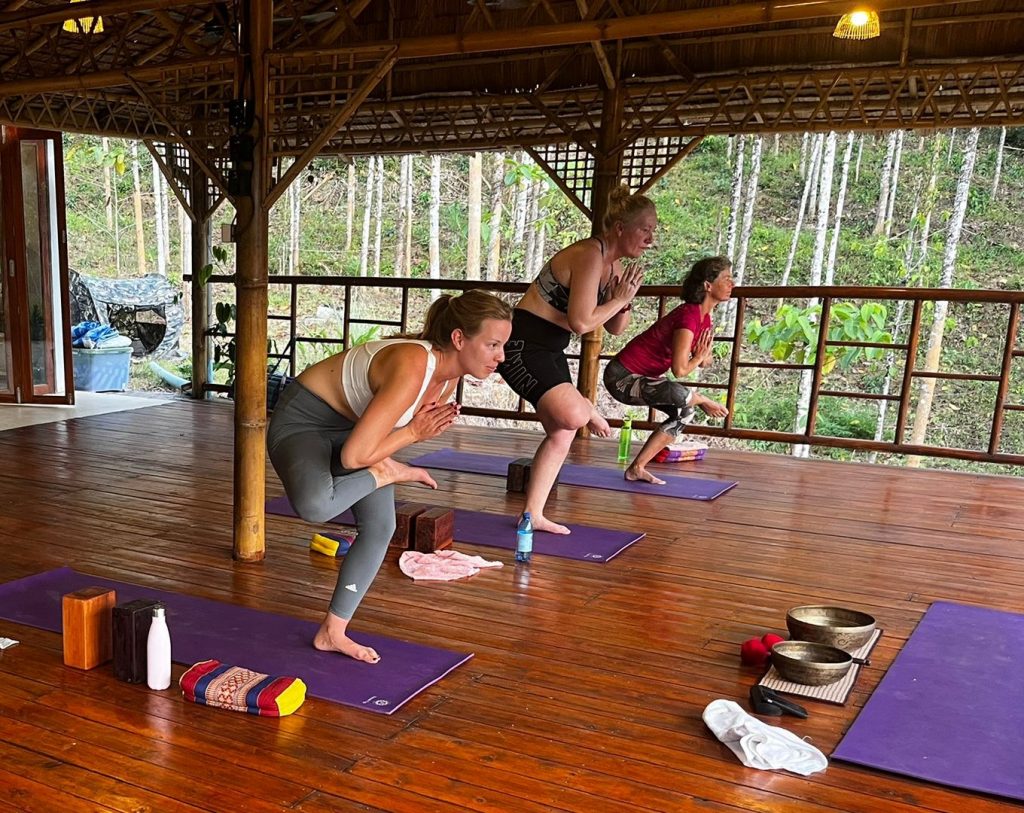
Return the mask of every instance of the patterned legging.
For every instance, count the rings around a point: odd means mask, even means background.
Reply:
[[[692,390],[681,383],[662,377],[652,377],[631,373],[617,359],[613,359],[607,364],[604,375],[604,383],[610,394],[619,402],[629,405],[653,407],[667,414],[669,419],[660,425],[659,430],[671,436],[679,434],[692,419],[694,414],[694,408],[688,404],[693,398]]]

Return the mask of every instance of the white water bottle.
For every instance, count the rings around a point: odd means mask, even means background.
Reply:
[[[165,614],[165,606],[158,604],[153,609],[153,614],[147,641],[147,684],[150,689],[157,690],[164,690],[170,686],[171,670],[171,642]]]

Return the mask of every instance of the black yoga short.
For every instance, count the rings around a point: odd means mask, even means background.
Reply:
[[[528,311],[518,308],[514,310],[512,332],[504,347],[505,359],[497,368],[499,374],[512,389],[536,408],[541,397],[550,390],[563,383],[571,383],[571,375],[565,353],[571,339],[570,332]]]

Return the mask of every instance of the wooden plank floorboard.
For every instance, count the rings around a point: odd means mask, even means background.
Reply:
[[[400,573],[392,550],[352,627],[475,655],[471,661],[388,717],[312,699],[288,719],[254,718],[186,703],[176,691],[158,692],[114,681],[109,664],[88,672],[64,668],[60,635],[0,621],[0,633],[22,642],[0,655],[0,810],[66,811],[480,811],[622,811],[986,813],[1009,809],[1005,801],[837,763],[811,778],[745,769],[704,727],[700,711],[716,696],[745,701],[760,671],[738,664],[739,642],[769,630],[785,632],[784,612],[798,603],[838,603],[872,611],[885,631],[844,707],[806,701],[812,717],[780,723],[831,753],[933,600],[957,601],[1019,612],[1024,609],[1024,484],[1017,478],[841,463],[714,449],[699,463],[656,467],[665,473],[739,481],[738,487],[710,503],[560,485],[549,514],[566,521],[647,533],[646,537],[603,566],[537,555],[529,568],[516,567],[508,550],[460,544],[459,548],[505,564],[458,583],[413,583]],[[334,586],[339,563],[308,551],[311,526],[295,518],[268,516],[266,559],[245,565],[231,560],[232,409],[224,404],[177,401],[155,407],[0,432],[0,457],[17,462],[0,473],[0,581],[67,565],[83,572],[318,621]],[[399,486],[398,499],[506,514],[510,538],[524,497],[506,492],[503,478],[437,471],[438,492]],[[398,455],[404,460],[445,447],[515,457],[533,454],[540,436],[533,432],[460,427]],[[572,461],[616,470],[614,442],[595,440],[574,444]],[[283,493],[268,463],[267,496]]]

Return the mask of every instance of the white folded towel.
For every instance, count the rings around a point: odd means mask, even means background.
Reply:
[[[747,713],[735,702],[722,699],[711,701],[703,713],[704,722],[717,738],[733,751],[743,764],[748,767],[766,770],[783,769],[804,776],[824,770],[828,764],[828,760],[821,751],[783,728],[766,724]]]

